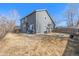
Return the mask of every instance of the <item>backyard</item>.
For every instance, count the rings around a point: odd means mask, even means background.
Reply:
[[[22,56],[27,55],[29,55],[34,56],[32,55],[41,56],[51,55],[54,56],[59,56],[63,55],[64,52],[66,48],[68,40],[68,34],[62,34],[56,33],[42,34],[27,34],[21,33],[17,34],[13,33],[8,33],[0,42],[0,55],[24,55]]]

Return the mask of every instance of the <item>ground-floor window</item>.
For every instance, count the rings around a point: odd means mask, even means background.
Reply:
[[[28,31],[31,33],[35,32],[34,31],[34,24],[30,24],[29,27]]]

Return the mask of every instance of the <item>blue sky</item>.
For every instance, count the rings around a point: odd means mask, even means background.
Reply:
[[[15,10],[19,13],[20,17],[21,18],[27,15],[33,11],[33,10],[40,9],[47,9],[49,13],[54,19],[54,21],[57,21],[58,25],[61,26],[62,26],[62,23],[64,27],[66,23],[63,19],[62,20],[63,14],[65,10],[68,6],[68,4],[63,4],[65,3],[61,4],[63,3],[46,3],[48,4],[44,3],[3,3],[1,4],[0,5],[0,14],[7,14],[8,12],[9,11],[14,9]],[[17,25],[19,22],[18,23],[19,19],[18,18]],[[63,21],[65,22],[62,22]]]

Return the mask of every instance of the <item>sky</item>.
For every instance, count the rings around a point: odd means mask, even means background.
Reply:
[[[63,14],[65,10],[68,6],[68,4],[64,3],[0,3],[0,15],[3,14],[4,15],[8,15],[8,12],[12,10],[16,10],[18,15],[20,16],[18,19],[18,21],[16,22],[18,26],[20,23],[19,21],[21,18],[27,15],[33,11],[33,10],[42,9],[47,9],[49,13],[51,16],[51,18],[52,16],[55,22],[56,22],[58,26],[65,26],[66,24],[66,22],[62,19],[63,15]]]

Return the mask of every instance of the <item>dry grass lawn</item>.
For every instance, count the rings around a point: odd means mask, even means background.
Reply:
[[[25,34],[27,35],[23,34],[25,35],[19,34],[8,33],[0,42],[0,55],[16,55],[14,56],[19,55],[25,56],[25,55],[29,56],[27,55],[34,56],[47,56],[45,55],[52,56],[50,55],[55,56],[61,56],[63,54],[67,44],[68,40],[67,39],[69,38],[63,38],[65,37],[62,38],[53,36],[53,34],[48,35],[36,34],[38,35],[33,34],[35,35],[29,35]]]

